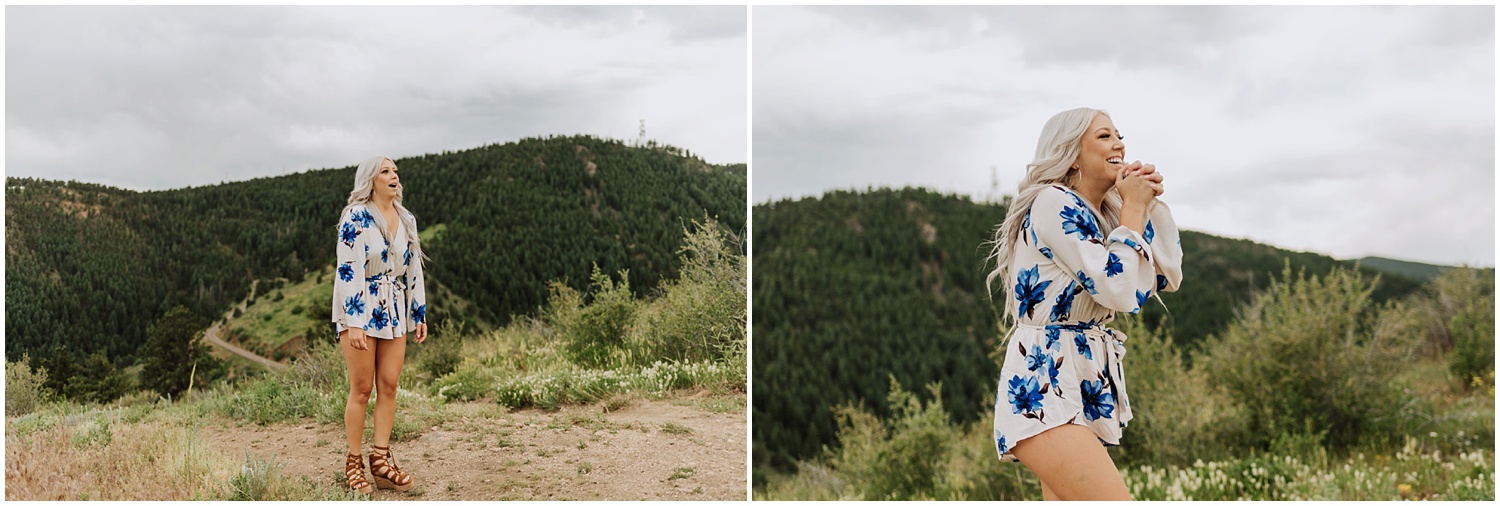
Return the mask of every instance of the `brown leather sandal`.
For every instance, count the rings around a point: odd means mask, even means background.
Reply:
[[[375,446],[369,457],[369,462],[371,473],[375,480],[376,487],[382,489],[394,489],[398,491],[406,491],[414,487],[414,479],[397,467],[388,448]]]
[[[363,462],[361,456],[357,454],[348,454],[346,458],[346,469],[345,471],[347,483],[351,490],[364,494],[373,494],[373,488],[365,477]]]

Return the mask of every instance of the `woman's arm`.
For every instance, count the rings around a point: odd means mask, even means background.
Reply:
[[[1042,190],[1037,196],[1030,211],[1029,223],[1038,238],[1037,246],[1048,248],[1043,253],[1076,278],[1082,287],[1088,290],[1096,302],[1112,310],[1130,312],[1138,310],[1155,287],[1155,270],[1152,265],[1152,257],[1141,234],[1122,225],[1105,235],[1086,204],[1076,194],[1054,187]]]
[[[427,333],[426,316],[427,307],[425,293],[425,277],[423,271],[422,259],[412,254],[410,269],[411,268],[409,288],[410,312],[411,321],[416,325],[416,342],[420,343],[424,341]],[[416,223],[413,215],[411,223]],[[412,245],[408,243],[408,252]]]
[[[372,233],[379,233],[369,229],[374,225],[373,217],[363,208],[355,207],[345,211],[338,227],[338,239],[336,245],[337,264],[334,279],[333,302],[333,321],[342,324],[349,329],[349,334],[356,349],[362,349],[364,330],[369,318],[370,307],[377,302],[365,293],[365,248]]]

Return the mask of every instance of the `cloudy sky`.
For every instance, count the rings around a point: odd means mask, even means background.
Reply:
[[[137,190],[176,188],[356,164],[374,153],[399,158],[554,134],[585,134],[633,141],[644,119],[648,138],[687,149],[713,163],[748,162],[745,7],[377,7],[9,7],[5,10],[5,175],[97,182]]]
[[[1493,6],[1447,8],[1357,7],[946,7],[755,7],[753,14],[753,202],[818,195],[831,189],[916,185],[989,199],[994,166],[1001,194],[1013,194],[1046,119],[1059,111],[1084,106],[1106,109],[1125,137],[1127,159],[1156,163],[1166,178],[1168,201],[1181,227],[1347,258],[1374,255],[1447,264],[1495,265],[1495,15]]]

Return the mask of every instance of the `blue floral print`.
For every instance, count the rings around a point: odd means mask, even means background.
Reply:
[[[351,223],[346,222],[342,226],[340,232],[340,240],[346,245],[352,247],[359,234],[359,230]]]
[[[1101,418],[1111,418],[1114,408],[1113,394],[1105,391],[1105,383],[1102,378],[1097,381],[1084,380],[1081,384],[1081,390],[1083,401],[1083,407],[1085,419],[1091,421]]]
[[[414,301],[413,303],[412,309],[410,314],[416,324],[421,324],[425,322],[425,316],[426,304],[417,305]]]
[[[356,204],[345,210],[338,232],[339,238],[332,304],[332,319],[340,331],[350,328],[364,328],[371,337],[386,339],[400,337],[413,330],[413,325],[424,323],[426,304],[422,263],[413,250],[413,241],[405,240],[398,242],[389,241],[383,234],[362,233],[362,229],[380,225],[372,210]],[[412,222],[407,221],[392,232],[393,237],[404,237],[404,228]],[[407,309],[417,310],[421,308],[421,313],[413,315]],[[403,243],[407,246],[404,250],[396,246]]]
[[[1032,349],[1030,354],[1026,356],[1026,361],[1028,370],[1033,371],[1040,369],[1050,362],[1050,356],[1044,352],[1041,346],[1033,345]]]
[[[356,294],[346,299],[344,303],[346,315],[347,314],[352,316],[363,315],[365,311],[365,304],[362,298],[362,293],[356,293]]]
[[[1018,318],[1022,315],[1029,317],[1033,316],[1035,306],[1046,299],[1045,289],[1051,284],[1051,280],[1039,281],[1040,275],[1038,265],[1029,269],[1021,271],[1018,276],[1018,282],[1015,288],[1015,297],[1020,303],[1018,310]]]
[[[1089,361],[1093,359],[1092,351],[1087,336],[1081,332],[1076,332],[1074,340],[1079,354]]]
[[[384,307],[380,305],[376,305],[373,310],[369,322],[368,327],[372,327],[371,330],[379,330],[383,329],[390,324],[389,316]]]
[[[1079,270],[1079,280],[1083,285],[1083,290],[1088,290],[1091,296],[1097,296],[1098,292],[1094,290],[1094,278],[1089,278],[1083,270]]]
[[[1032,376],[1022,377],[1018,375],[1009,380],[1007,398],[1012,406],[1014,414],[1026,414],[1041,410],[1044,397],[1036,377]]]
[[[1051,311],[1050,320],[1054,322],[1067,320],[1070,313],[1075,295],[1081,291],[1074,281],[1070,280],[1068,286],[1063,290],[1059,294]]]
[[[1085,209],[1081,210],[1073,207],[1064,206],[1061,212],[1063,230],[1067,234],[1078,235],[1079,240],[1101,239],[1100,233],[1091,213]]]
[[[1112,277],[1123,272],[1123,265],[1119,257],[1114,253],[1112,252],[1108,254],[1108,258],[1105,267],[1105,272],[1108,277]]]
[[[1061,344],[1060,339],[1061,329],[1049,326],[1046,332],[1046,349],[1056,349],[1057,351],[1061,351]]]
[[[361,209],[351,215],[354,223],[361,225],[362,228],[368,228],[375,225],[376,221],[372,214],[366,209]]]
[[[1069,189],[1058,187],[1042,190],[1024,221],[1031,247],[1015,249],[1008,266],[1007,282],[1013,284],[1011,301],[1020,309],[1009,310],[1017,324],[1007,338],[1016,344],[1005,347],[994,407],[995,444],[1002,461],[1016,460],[1011,451],[1022,439],[1062,424],[1075,423],[1090,429],[1105,445],[1118,445],[1122,427],[1133,418],[1125,384],[1123,336],[1105,327],[1121,313],[1139,309],[1156,293],[1175,289],[1181,281],[1181,238],[1167,206],[1161,203],[1149,209],[1142,229],[1136,232],[1112,224],[1108,230],[1096,207]]]

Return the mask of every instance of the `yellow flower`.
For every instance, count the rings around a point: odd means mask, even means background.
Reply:
[[[1403,483],[1398,485],[1398,492],[1402,498],[1409,498],[1412,493],[1412,486],[1408,484]]]

